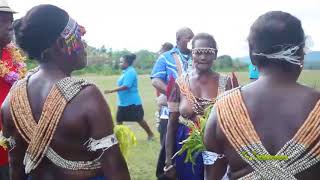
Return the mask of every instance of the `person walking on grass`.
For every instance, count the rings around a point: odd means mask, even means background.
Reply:
[[[138,87],[138,79],[136,71],[132,65],[136,58],[136,54],[129,54],[121,57],[120,60],[120,67],[123,71],[117,83],[118,87],[114,89],[110,90],[105,90],[105,94],[117,92],[118,94],[118,111],[116,116],[117,124],[123,124],[123,122],[138,122],[141,127],[145,130],[148,136],[148,140],[154,140],[154,135],[146,121],[144,119],[144,110],[143,110],[141,98],[139,94]]]

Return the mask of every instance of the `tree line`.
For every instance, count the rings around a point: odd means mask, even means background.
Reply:
[[[108,49],[103,46],[99,48],[91,47],[93,46],[88,46],[87,49],[88,66],[81,70],[75,72],[75,74],[95,73],[96,74],[107,75],[120,74],[121,71],[119,65],[119,61],[120,57],[131,52],[126,49],[122,50],[113,51],[112,49]],[[158,57],[157,53],[152,52],[147,50],[140,50],[134,53],[138,56],[134,64],[134,65],[139,74],[148,74],[150,73],[155,62]],[[213,69],[221,71],[247,71],[248,64],[240,61],[240,59],[234,59],[228,55],[223,55],[218,57],[214,64]],[[35,60],[27,60],[28,70],[38,65]]]

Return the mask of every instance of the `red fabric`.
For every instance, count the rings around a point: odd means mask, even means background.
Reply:
[[[3,102],[9,91],[11,86],[7,83],[5,82],[3,78],[0,78],[0,104],[1,106]],[[7,164],[8,164],[8,152],[1,147],[0,148],[0,166]],[[1,127],[1,122],[3,121],[0,121],[0,129]]]
[[[11,87],[4,79],[5,78],[0,77],[0,107],[5,99]],[[8,152],[1,147],[0,148],[0,166],[2,166],[8,164]],[[2,52],[2,60],[5,61],[11,66],[10,70],[15,70],[14,66],[13,68],[12,65],[12,61],[9,53],[7,49],[4,48]],[[1,123],[2,121],[0,116],[0,118],[0,130],[1,128]]]
[[[175,84],[175,80],[173,76],[170,76],[169,79],[168,86],[167,84],[166,96],[169,97],[172,90]]]

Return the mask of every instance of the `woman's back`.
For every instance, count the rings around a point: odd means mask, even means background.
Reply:
[[[16,37],[18,45],[24,50],[29,57],[39,62],[39,69],[35,72],[30,73],[27,79],[23,79],[12,88],[1,109],[4,123],[3,133],[11,143],[10,158],[11,180],[25,179],[29,176],[33,179],[87,179],[101,175],[111,180],[130,179],[127,167],[119,148],[117,139],[113,131],[113,123],[109,108],[98,88],[84,80],[70,77],[73,71],[84,68],[87,63],[87,55],[85,45],[81,38],[86,32],[84,27],[80,25],[63,10],[55,6],[46,4],[33,7],[20,21],[20,25],[15,26]]]
[[[58,124],[49,147],[53,149],[59,156],[66,160],[75,161],[92,161],[97,158],[100,154],[90,152],[85,144],[89,139],[91,134],[90,129],[92,126],[89,121],[90,112],[91,108],[95,108],[97,105],[92,98],[92,92],[99,93],[97,89],[93,86],[87,86],[66,105]],[[40,117],[44,112],[44,105],[46,101],[49,101],[48,96],[53,86],[57,84],[61,77],[54,77],[42,71],[41,71],[31,76],[28,82],[27,87],[28,98],[34,119],[39,124]],[[64,169],[54,164],[49,160],[46,157],[35,170],[31,172],[31,177],[34,179],[55,179],[59,178],[66,179],[86,179],[100,175],[103,175],[101,168],[88,171],[76,171]],[[24,141],[23,144],[23,150],[21,149],[23,155],[27,149]],[[10,124],[14,127],[13,120]],[[17,148],[22,145],[17,144]],[[101,116],[101,113],[97,116]]]
[[[250,57],[252,62],[259,70],[260,75],[258,80],[244,87],[231,92],[217,102],[216,109],[207,124],[205,142],[209,151],[225,155],[231,166],[231,178],[256,179],[313,179],[320,176],[319,171],[312,171],[312,169],[319,169],[318,160],[320,153],[317,149],[320,135],[318,129],[320,110],[320,92],[296,83],[304,66],[305,35],[300,20],[288,13],[279,11],[270,11],[260,16],[251,27],[248,39]],[[206,170],[209,179],[222,172],[217,170],[210,164]],[[226,161],[218,161],[219,166],[225,166]],[[214,157],[210,155],[208,159]]]
[[[89,139],[89,129],[88,129],[86,116],[88,112],[86,109],[88,105],[87,103],[79,103],[84,97],[86,93],[88,87],[85,87],[82,91],[69,102],[63,112],[61,119],[59,123],[52,141],[53,145],[57,144],[57,146],[64,147],[68,147],[68,151],[72,151],[71,156],[77,156],[78,153],[86,150],[83,142]],[[43,111],[44,104],[47,99],[49,93],[53,86],[60,79],[56,78],[48,77],[44,72],[38,72],[30,77],[28,84],[28,97],[34,118],[38,122]],[[69,153],[65,149],[63,153]],[[75,158],[84,158],[80,156]]]
[[[320,102],[320,93],[310,88],[300,85],[292,85],[290,86],[282,84],[271,84],[267,81],[259,80],[241,89],[241,94],[246,108],[249,114],[250,120],[252,123],[257,134],[266,150],[272,155],[276,155],[279,150],[290,140],[293,138],[314,108],[317,102]],[[243,160],[239,158],[238,154],[228,143],[226,150],[226,155],[232,158],[228,158],[231,169],[232,178],[238,178],[253,170]],[[315,170],[309,169],[301,174],[296,178],[301,179],[311,179],[308,177],[316,177],[320,176],[319,165],[316,165]]]

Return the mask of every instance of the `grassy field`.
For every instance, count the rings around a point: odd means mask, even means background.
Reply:
[[[154,114],[156,110],[155,94],[155,90],[151,85],[151,81],[147,75],[140,75],[139,78],[139,86],[140,94],[143,100],[143,104],[145,112],[145,118],[156,135],[158,140],[151,142],[147,141],[147,136],[143,130],[135,123],[126,123],[135,133],[137,137],[138,142],[137,146],[132,149],[127,161],[132,179],[135,180],[155,180],[155,172],[157,159],[160,146],[159,141],[159,134],[157,133],[155,119]],[[102,91],[106,89],[111,89],[116,87],[117,76],[105,76],[89,75],[81,76],[90,81],[95,83],[100,89]],[[315,87],[320,90],[320,71],[304,71],[300,77],[299,82],[306,84],[312,87]],[[116,94],[112,94],[108,95],[104,95],[111,109],[114,118],[117,107],[116,102]],[[248,83],[247,73],[243,72],[236,74],[239,79],[241,85]]]

